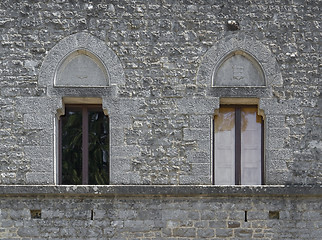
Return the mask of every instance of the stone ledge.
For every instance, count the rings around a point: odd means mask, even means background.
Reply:
[[[99,186],[87,185],[85,186],[77,185],[5,185],[0,185],[0,197],[73,197],[154,197],[235,197],[291,197],[322,197],[322,185],[281,185],[259,186],[217,186],[195,185],[183,185],[179,186],[159,185],[113,185]]]

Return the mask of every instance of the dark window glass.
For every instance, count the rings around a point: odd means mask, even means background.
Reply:
[[[67,105],[65,111],[65,116],[62,116],[60,120],[60,151],[59,168],[60,172],[59,176],[60,184],[73,185],[85,184],[96,185],[104,185],[109,183],[109,123],[108,116],[104,115],[101,106],[91,105]]]
[[[93,185],[97,184],[98,185],[107,184],[109,179],[109,158],[108,160],[109,152],[108,148],[109,144],[109,128],[107,116],[102,112],[95,112],[91,111],[88,112],[89,126],[89,160],[90,158],[89,165],[89,184]]]
[[[62,184],[82,184],[82,112],[69,110],[66,109],[66,116],[61,117],[62,129],[62,157],[63,155],[62,164]]]

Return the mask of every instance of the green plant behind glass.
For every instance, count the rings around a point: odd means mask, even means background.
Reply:
[[[71,184],[82,184],[82,117],[81,112],[77,111],[68,111],[65,116],[62,116],[62,177],[62,184],[70,185]]]
[[[109,124],[108,117],[102,112],[89,112],[88,116],[89,126],[89,184],[104,185],[109,183]]]

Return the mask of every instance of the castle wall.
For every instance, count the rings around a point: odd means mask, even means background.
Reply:
[[[321,159],[321,113],[319,61],[320,57],[320,1],[291,0],[287,1],[266,0],[262,1],[182,1],[178,0],[120,1],[13,1],[5,0],[0,2],[0,229],[0,238],[9,239],[65,238],[152,239],[244,238],[273,239],[318,239],[321,232],[321,194],[316,195],[306,187],[300,197],[290,194],[273,194],[271,190],[275,185],[287,192],[288,186],[312,186],[318,194],[322,182]],[[213,187],[213,118],[222,103],[256,103],[259,113],[264,119],[264,175],[265,191],[259,186],[261,194],[246,194],[239,187],[229,186],[227,194],[220,195],[220,187],[214,187],[215,194],[198,197],[198,190],[194,188],[187,194],[164,194],[155,198],[148,193],[131,193],[130,197],[116,193],[112,196],[82,193],[82,188],[75,186],[76,192],[71,195],[63,189],[54,196],[52,186],[58,184],[58,121],[70,99],[81,101],[100,101],[110,120],[110,185],[165,185],[179,188],[191,185]],[[80,81],[74,86],[72,81],[64,83],[60,78],[66,59],[85,53],[93,65],[93,75],[100,74],[99,87]],[[228,85],[216,80],[216,76],[225,76],[225,61],[236,54],[237,69],[228,76],[236,79]],[[14,192],[17,185],[36,185],[40,189],[31,191]],[[68,65],[66,76],[77,78],[79,68]],[[30,210],[42,210],[41,219],[32,219]],[[273,216],[279,211],[279,219],[269,219],[269,210]],[[239,26],[229,25],[230,20],[237,21]],[[242,72],[247,66],[251,66],[249,72]],[[245,223],[245,210],[249,220]]]

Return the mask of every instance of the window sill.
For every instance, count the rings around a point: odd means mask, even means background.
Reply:
[[[98,186],[88,185],[9,185],[0,185],[0,197],[85,197],[166,197],[247,197],[322,197],[322,185],[274,185],[252,186],[224,186],[202,185],[182,185],[178,186],[168,185],[102,185]]]

